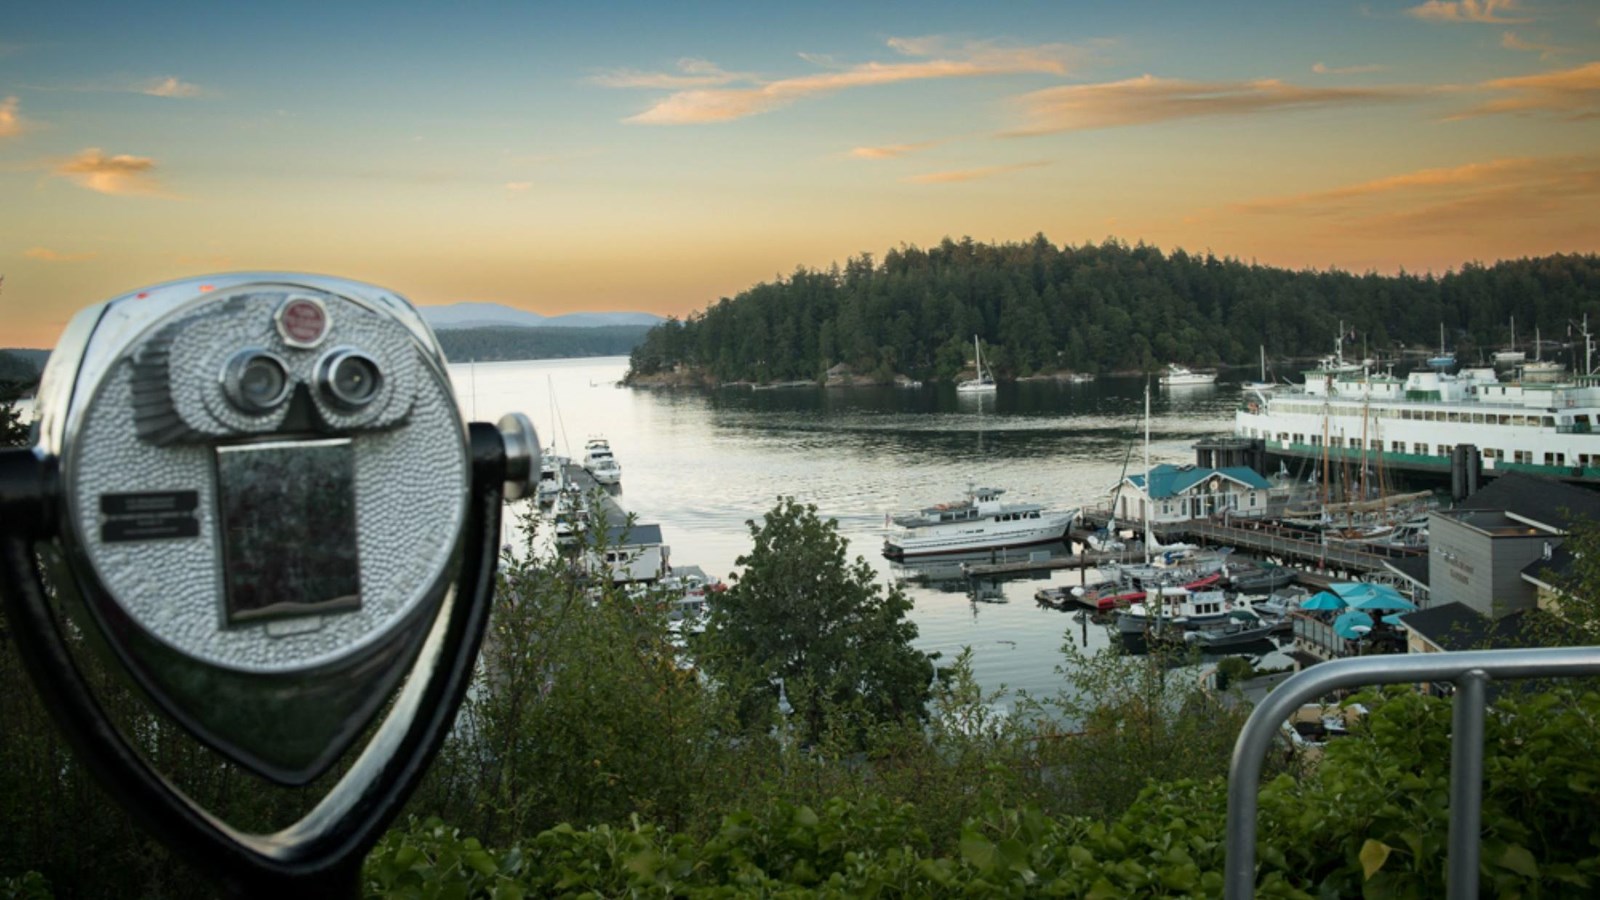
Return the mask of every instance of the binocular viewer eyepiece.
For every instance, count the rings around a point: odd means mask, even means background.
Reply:
[[[511,413],[496,426],[463,423],[442,351],[411,304],[381,287],[319,276],[268,273],[220,276],[148,287],[85,310],[73,319],[51,357],[39,393],[37,446],[0,452],[0,494],[6,609],[24,657],[61,724],[115,791],[174,843],[199,846],[227,884],[281,883],[318,872],[350,874],[350,857],[397,811],[446,733],[463,696],[487,618],[494,577],[501,501],[523,496],[538,472],[539,441],[526,417]],[[388,708],[355,764],[312,815],[278,836],[244,835],[220,824],[143,765],[135,749],[108,726],[75,668],[34,559],[53,566],[61,605],[161,711],[225,757],[271,781],[299,786],[328,771]]]

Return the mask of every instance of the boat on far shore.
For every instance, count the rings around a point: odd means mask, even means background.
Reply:
[[[1169,364],[1166,372],[1160,375],[1159,382],[1162,386],[1193,386],[1214,384],[1218,374],[1214,371],[1197,371],[1178,364]]]
[[[985,393],[997,391],[997,386],[991,371],[984,366],[979,339],[974,334],[975,362],[976,376],[972,379],[962,381],[957,384],[956,389],[958,393]]]

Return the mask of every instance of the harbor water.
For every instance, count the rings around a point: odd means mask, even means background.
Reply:
[[[1143,467],[1143,379],[1115,378],[1076,384],[1051,381],[1005,383],[993,394],[959,394],[949,385],[921,387],[647,390],[620,387],[626,358],[454,364],[450,372],[467,417],[488,422],[513,409],[533,418],[543,443],[579,460],[587,437],[607,437],[624,470],[618,502],[642,522],[660,525],[674,565],[695,565],[726,580],[751,545],[748,521],[758,520],[784,494],[814,505],[850,540],[850,553],[868,559],[885,584],[908,573],[880,555],[886,515],[960,498],[969,484],[1007,489],[1007,500],[1040,502],[1053,510],[1106,503],[1124,468],[1137,473]],[[1105,629],[1035,603],[1032,595],[1043,586],[1080,583],[1079,571],[1059,570],[982,585],[977,600],[951,564],[931,583],[907,583],[921,648],[951,658],[970,645],[978,680],[987,689],[1022,689],[1037,696],[1052,695],[1067,684],[1060,648],[1068,641],[1102,647],[1109,639]],[[1166,389],[1152,386],[1150,463],[1193,463],[1193,442],[1231,431],[1237,383]]]

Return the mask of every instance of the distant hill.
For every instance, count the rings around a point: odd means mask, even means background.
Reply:
[[[486,328],[595,328],[613,326],[652,326],[664,321],[663,317],[643,312],[617,312],[577,313],[548,317],[540,314],[495,303],[459,303],[439,306],[418,306],[418,311],[435,331]]]
[[[436,336],[450,362],[518,360],[628,355],[643,340],[651,325],[614,325],[602,327],[502,327],[436,329]]]
[[[0,380],[9,381],[30,382],[37,379],[41,373],[50,352],[49,350],[14,348],[0,349]]]

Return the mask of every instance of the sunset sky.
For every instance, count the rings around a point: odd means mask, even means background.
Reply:
[[[745,3],[718,4],[217,4],[11,4],[0,24],[0,346],[50,346],[75,310],[144,284],[218,271],[262,268],[320,272],[380,283],[424,304],[487,300],[538,311],[635,310],[682,315],[762,280],[907,243],[928,247],[946,237],[1019,242],[1040,231],[1058,244],[1117,238],[1296,267],[1443,272],[1469,261],[1600,249],[1600,5],[1590,0],[1322,3]]]

